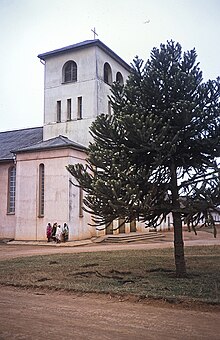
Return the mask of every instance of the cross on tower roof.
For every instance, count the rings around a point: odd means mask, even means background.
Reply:
[[[94,38],[95,40],[97,35],[98,37],[98,34],[96,32],[95,26],[93,30],[92,28],[91,30],[94,34]]]

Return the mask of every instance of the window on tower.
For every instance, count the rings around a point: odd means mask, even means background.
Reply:
[[[59,101],[61,100],[57,101],[57,119],[56,120],[57,122],[61,122],[61,101]]]
[[[81,96],[77,98],[77,119],[82,119],[82,97]]]
[[[73,61],[69,61],[65,63],[63,67],[63,82],[65,83],[72,82],[76,82],[77,80],[77,64]]]
[[[106,62],[104,65],[104,82],[110,85],[112,84],[112,71],[110,65]]]
[[[116,77],[116,82],[119,82],[122,86],[123,84],[124,83],[122,74],[119,72],[117,72]]]
[[[71,99],[67,99],[67,120],[71,120],[71,116],[72,110],[71,105],[72,107],[71,103]]]

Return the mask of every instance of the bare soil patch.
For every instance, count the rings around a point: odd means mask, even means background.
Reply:
[[[9,340],[17,339],[50,340],[56,340],[61,339],[68,340],[72,339],[87,340],[120,339],[118,340],[165,339],[176,339],[180,340],[195,339],[210,339],[215,340],[219,339],[219,323],[220,313],[215,311],[207,311],[189,310],[181,309],[174,305],[169,306],[160,304],[137,303],[126,298],[114,297],[110,295],[84,294],[69,294],[65,292],[57,291],[28,290],[5,287],[0,287],[0,310],[1,314],[0,333],[0,339]]]

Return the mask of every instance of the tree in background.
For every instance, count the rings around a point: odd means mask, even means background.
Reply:
[[[203,82],[202,73],[196,60],[197,55],[195,49],[182,53],[181,44],[171,41],[160,45],[160,49],[154,48],[149,59],[146,64],[136,57],[133,65],[131,74],[124,86],[114,82],[112,87],[111,104],[114,112],[111,116],[103,114],[97,117],[90,129],[94,141],[89,146],[86,167],[80,164],[67,166],[67,168],[87,194],[84,199],[85,210],[91,213],[96,226],[108,225],[115,219],[123,217],[127,223],[135,219],[145,222],[147,226],[156,227],[171,213],[173,217],[174,237],[174,248],[176,271],[177,278],[186,275],[182,229],[183,220],[190,227],[194,229],[202,218],[205,225],[215,226],[211,212],[220,204],[220,174],[216,158],[220,156],[220,77],[213,81]]]

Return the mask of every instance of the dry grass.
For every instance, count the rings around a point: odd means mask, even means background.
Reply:
[[[143,298],[147,297],[152,298],[168,300],[200,301],[209,303],[220,304],[220,246],[207,246],[205,247],[186,247],[185,249],[188,272],[187,278],[181,279],[176,279],[172,249],[115,251],[73,254],[51,255],[24,257],[0,262],[0,284],[5,285],[11,285],[21,287],[26,287],[62,290],[78,292],[87,292],[121,294],[131,294]]]

